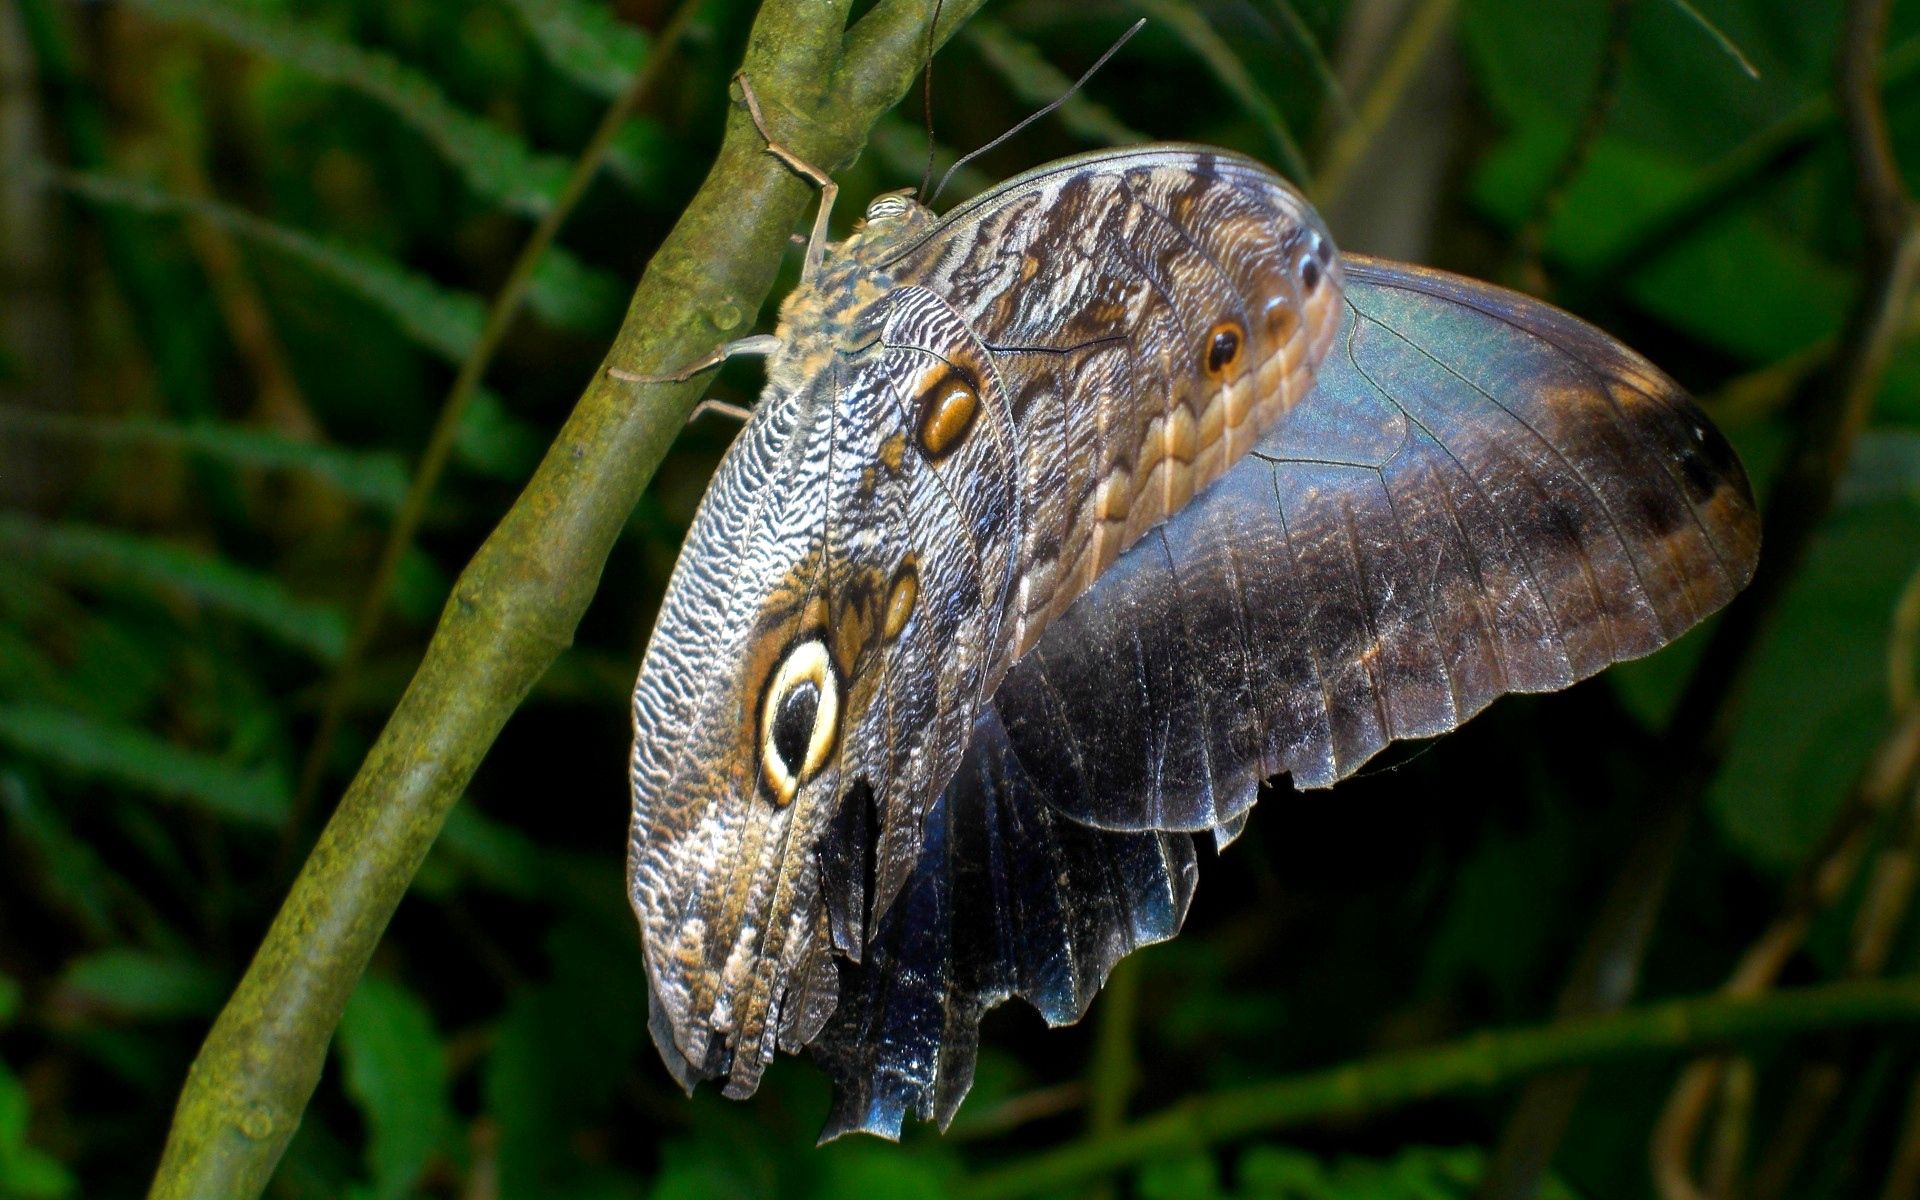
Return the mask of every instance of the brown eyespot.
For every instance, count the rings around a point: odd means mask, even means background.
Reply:
[[[1215,325],[1209,333],[1206,341],[1205,366],[1208,376],[1219,377],[1225,375],[1239,359],[1244,343],[1243,331],[1236,322],[1224,321]]]
[[[823,767],[835,741],[839,719],[838,679],[824,644],[816,638],[801,642],[789,650],[773,674],[763,696],[760,729],[762,771],[776,806],[789,804],[800,787]]]
[[[977,414],[979,406],[978,389],[972,378],[964,370],[943,362],[931,375],[919,395],[918,441],[927,458],[938,460],[953,452],[965,438]]]
[[[909,557],[896,574],[889,592],[883,626],[884,640],[891,641],[898,637],[912,615],[918,596],[917,569],[913,559]]]

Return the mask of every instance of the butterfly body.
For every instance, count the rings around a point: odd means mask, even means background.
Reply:
[[[840,1086],[830,1130],[896,1132],[905,1111],[947,1118],[967,1088],[979,1014],[1015,994],[1058,1022],[1076,1018],[1121,953],[1176,932],[1196,877],[1193,834],[1231,840],[1265,777],[1329,784],[1392,739],[1450,729],[1502,691],[1556,687],[1676,636],[1743,584],[1755,543],[1739,464],[1673,385],[1622,347],[1554,310],[1465,281],[1364,261],[1362,294],[1306,201],[1264,166],[1205,147],[1151,147],[1069,159],[1026,174],[940,218],[898,195],[879,198],[851,238],[828,248],[783,307],[765,395],[704,498],[671,583],[636,687],[630,892],[644,932],[656,1045],[684,1085],[720,1075],[732,1096],[750,1093],[775,1050],[813,1046]]]

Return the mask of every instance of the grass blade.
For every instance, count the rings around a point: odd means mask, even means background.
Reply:
[[[209,555],[145,537],[75,522],[46,522],[14,513],[0,513],[0,550],[16,562],[30,558],[105,586],[122,586],[180,596],[251,625],[279,641],[328,662],[338,658],[344,647],[347,631],[344,614],[334,605],[297,599],[274,578]]]

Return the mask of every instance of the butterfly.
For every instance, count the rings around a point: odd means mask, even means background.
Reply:
[[[1547,304],[1467,278],[1341,252],[1294,187],[1254,160],[1208,147],[1155,144],[1045,164],[939,216],[902,193],[881,195],[846,241],[825,244],[825,197],[800,283],[784,302],[777,331],[745,348],[770,353],[764,395],[708,486],[677,563],[635,686],[629,893],[643,933],[653,1041],[683,1086],[718,1078],[732,1097],[751,1095],[775,1052],[809,1049],[836,1082],[825,1138],[856,1130],[896,1137],[907,1114],[948,1123],[969,1088],[983,1013],[1017,995],[1056,1025],[1077,1020],[1122,955],[1177,933],[1197,881],[1199,838],[1223,848],[1242,830],[1264,779],[1327,788],[1392,741],[1454,729],[1502,693],[1552,691],[1666,644],[1727,602],[1752,576],[1760,530],[1748,482],[1728,443],[1677,385],[1617,341]]]

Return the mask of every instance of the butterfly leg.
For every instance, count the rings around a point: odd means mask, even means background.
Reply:
[[[704,413],[711,412],[743,424],[750,419],[753,410],[747,406],[709,398],[701,401],[687,418],[689,426]]]
[[[812,230],[806,245],[802,279],[814,276],[824,253],[828,238],[828,226],[831,210],[837,196],[838,186],[825,172],[801,159],[778,142],[770,132],[756,96],[747,77],[743,74],[736,76],[752,121],[766,143],[766,149],[797,173],[819,186],[821,194]]]
[[[766,356],[774,353],[784,344],[777,336],[766,334],[759,334],[722,344],[705,356],[677,372],[657,375],[642,375],[614,367],[607,367],[606,372],[609,377],[623,382],[644,384],[684,382],[696,375],[716,367],[731,358],[739,356]]]

